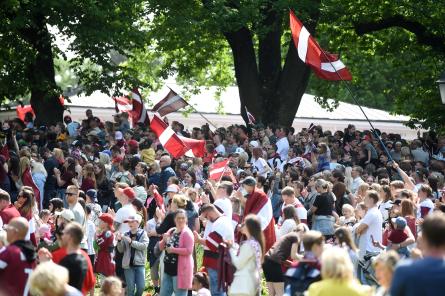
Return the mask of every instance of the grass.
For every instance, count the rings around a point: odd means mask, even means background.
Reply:
[[[145,271],[146,269],[145,275],[146,279],[145,283],[146,285],[144,291],[147,293],[143,296],[149,295],[153,295],[154,293],[154,288],[153,288],[151,279],[150,274],[150,268],[148,262],[146,264]],[[203,252],[203,247],[199,245],[198,244],[196,248],[197,267],[198,271],[202,266]],[[264,278],[264,276],[262,276],[261,284],[261,288],[262,296],[267,296],[266,282]],[[96,288],[95,291],[95,295],[99,295],[99,292],[100,288]]]

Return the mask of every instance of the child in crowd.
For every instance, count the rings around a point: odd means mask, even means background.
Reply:
[[[147,252],[147,258],[150,264],[150,273],[152,282],[154,287],[155,293],[159,293],[160,291],[159,265],[160,263],[158,254],[155,252],[155,248],[156,244],[161,240],[161,236],[157,234],[149,235],[149,242]],[[158,211],[156,211],[152,219],[148,220],[146,224],[145,229],[148,234],[155,233],[152,231],[157,229],[156,228],[161,222],[161,221],[158,215]]]
[[[196,272],[193,278],[193,288],[192,286],[194,296],[211,296],[211,294],[209,288],[209,279],[207,274],[203,272]]]
[[[339,227],[346,226],[352,229],[352,227],[356,222],[357,221],[355,216],[354,215],[354,208],[349,204],[344,204],[342,207],[342,214],[343,214],[339,219],[337,225],[336,223],[336,227]]]
[[[95,225],[97,224],[97,220],[100,215],[101,215],[102,211],[101,207],[97,202],[97,191],[94,189],[90,189],[85,193],[86,199],[86,205],[90,205],[92,210],[90,218]]]
[[[389,243],[387,249],[391,249],[391,246],[395,244],[399,246],[397,252],[401,255],[406,257],[410,257],[410,253],[407,247],[406,246],[402,247],[400,244],[404,243],[408,238],[409,237],[405,231],[405,229],[407,225],[406,219],[402,217],[398,217],[394,219],[392,219],[393,224],[395,228],[390,233],[388,237],[388,241]]]
[[[96,232],[95,225],[91,219],[92,215],[92,209],[91,205],[86,205],[85,210],[86,210],[87,228],[87,238],[88,252],[87,252],[90,259],[92,265],[94,266],[95,258],[95,251],[94,247],[95,233]]]
[[[49,221],[51,217],[51,213],[49,210],[43,209],[39,214],[39,216],[41,223],[39,227],[38,232],[40,238],[40,242],[43,246],[48,245],[52,243],[51,238],[51,226],[49,222]]]
[[[94,269],[96,273],[101,274],[105,276],[111,276],[115,274],[115,266],[113,258],[114,237],[113,218],[110,214],[104,213],[99,216],[99,221],[97,237],[96,242],[98,246],[98,251],[96,260],[94,265]]]

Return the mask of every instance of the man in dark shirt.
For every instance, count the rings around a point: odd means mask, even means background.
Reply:
[[[176,175],[175,171],[171,168],[171,160],[170,156],[166,155],[164,155],[160,158],[159,162],[160,168],[161,166],[160,183],[159,191],[162,195],[163,194],[167,188],[168,184],[167,183],[169,178]]]
[[[68,269],[69,273],[69,284],[79,290],[81,290],[83,282],[85,278],[88,266],[85,257],[81,253],[80,244],[84,235],[83,232],[82,226],[76,222],[72,222],[67,225],[63,231],[61,239],[61,247],[65,247],[67,251],[67,255],[58,263]]]
[[[390,295],[395,296],[411,296],[420,295],[424,296],[443,295],[443,290],[445,279],[445,215],[442,213],[435,213],[427,216],[422,225],[422,242],[420,245],[424,257],[423,259],[402,261],[396,269],[393,278],[390,290]]]
[[[45,153],[46,159],[44,163],[44,166],[47,173],[47,178],[44,187],[44,193],[43,206],[44,208],[48,208],[49,202],[52,198],[56,197],[57,191],[57,181],[56,177],[54,173],[54,168],[57,168],[59,165],[59,163],[53,154],[48,150]]]
[[[21,216],[17,209],[15,207],[11,202],[9,193],[5,191],[0,189],[0,218],[4,225],[8,224],[11,219],[16,217],[20,217]]]

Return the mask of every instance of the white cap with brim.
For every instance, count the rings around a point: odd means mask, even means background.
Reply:
[[[141,223],[142,219],[143,219],[141,215],[137,214],[133,216],[130,216],[122,222],[127,223],[132,222],[134,221],[138,221],[136,222]]]
[[[56,217],[57,216],[61,216],[64,219],[68,221],[74,221],[75,219],[74,213],[70,210],[69,209],[65,209],[59,212],[55,212]]]
[[[171,185],[169,185],[165,191],[166,192],[171,192],[178,193],[179,191],[179,189],[177,185],[173,184]]]

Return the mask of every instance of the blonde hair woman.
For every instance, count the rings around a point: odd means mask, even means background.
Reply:
[[[322,281],[314,283],[309,287],[308,294],[310,296],[340,296],[344,295],[353,296],[361,296],[370,295],[371,291],[368,288],[361,285],[353,278],[353,265],[346,250],[342,248],[332,247],[324,251],[321,257],[321,265]]]
[[[29,283],[31,295],[63,296],[66,295],[79,296],[83,294],[79,291],[73,287],[68,285],[68,279],[69,275],[68,270],[64,267],[60,265],[56,264],[51,261],[50,261],[39,264],[36,268],[31,274],[29,279]]]

